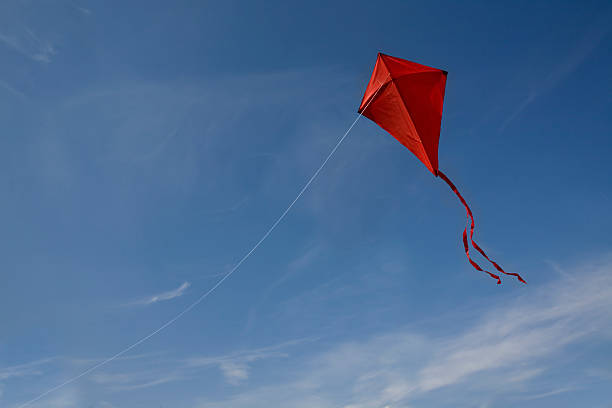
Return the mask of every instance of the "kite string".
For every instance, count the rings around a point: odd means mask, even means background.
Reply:
[[[234,266],[230,271],[226,274],[211,288],[183,310],[160,327],[124,349],[75,376],[46,391],[34,398],[18,406],[17,408],[24,408],[52,393],[72,383],[105,365],[120,357],[159,333],[166,328],[171,325],[199,304],[213,292],[241,266],[269,236],[276,228],[317,177],[341,145],[363,114],[371,102],[375,98],[372,98],[358,115],[322,163],[299,192],[295,198],[259,240]],[[375,96],[380,90],[389,76],[381,83],[373,96]]]

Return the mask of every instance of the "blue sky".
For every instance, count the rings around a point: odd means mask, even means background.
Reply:
[[[612,8],[604,1],[568,2],[304,2],[18,1],[0,3],[0,193],[2,255],[0,259],[0,406],[15,408],[99,363],[161,326],[212,287],[259,239],[293,199],[352,122],[378,51],[449,71],[439,152],[440,168],[456,182],[476,214],[478,243],[508,270],[522,273],[527,287],[507,278],[501,286],[468,265],[459,240],[466,213],[450,190],[386,132],[362,118],[321,174],[265,243],[207,299],[166,330],[112,362],[32,403],[33,407],[137,408],[142,407],[213,408],[303,407],[313,408],[516,407],[612,407],[612,354],[612,202],[610,120]]]

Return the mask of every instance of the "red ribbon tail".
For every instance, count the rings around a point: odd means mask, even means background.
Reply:
[[[497,284],[501,284],[501,280],[499,276],[492,273],[481,268],[476,262],[471,259],[469,252],[469,248],[467,234],[467,227],[463,232],[463,237],[464,249],[468,260],[473,267],[477,270],[486,273],[493,278],[497,280]]]
[[[476,242],[472,239],[471,241],[474,248],[484,256],[498,271],[504,274],[509,275],[515,276],[521,282],[526,284],[526,282],[518,273],[506,272],[494,261],[490,259],[482,249],[478,246]]]
[[[475,226],[473,215],[471,210],[467,203],[451,180],[442,172],[438,169],[437,175],[448,184],[451,189],[457,196],[466,209],[466,213],[470,220],[470,230],[469,239],[473,247],[493,265],[496,269],[498,271],[506,275],[511,275],[517,277],[520,282],[525,283],[527,282],[517,273],[505,272],[497,263],[490,259],[482,249],[473,239],[473,237]],[[466,255],[471,265],[478,270],[486,273],[498,280],[498,284],[502,283],[498,276],[482,269],[478,264],[471,259],[469,252],[467,229],[467,226],[463,232],[463,242]]]

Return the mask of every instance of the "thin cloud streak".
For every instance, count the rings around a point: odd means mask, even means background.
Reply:
[[[19,91],[7,83],[7,82],[0,80],[0,88],[2,88],[6,90],[10,93],[18,98],[22,101],[26,101],[28,99],[25,94]]]
[[[541,85],[529,92],[529,93],[518,106],[504,121],[500,126],[498,132],[502,133],[511,122],[515,119],[530,105],[540,96],[554,88],[578,68],[599,45],[610,30],[608,18],[604,18],[604,22],[596,23],[582,38],[562,63],[558,64],[544,80],[538,83]]]
[[[187,378],[174,373],[162,375],[159,373],[147,371],[146,372],[124,373],[111,374],[105,373],[99,373],[92,376],[92,381],[98,384],[106,386],[113,391],[130,391],[148,388]]]
[[[179,359],[161,358],[144,360],[140,363],[149,365],[138,370],[129,371],[125,370],[118,372],[102,372],[92,375],[91,380],[95,383],[103,386],[113,391],[129,391],[153,387],[172,382],[201,377],[203,372],[210,369],[218,369],[226,382],[231,385],[237,386],[249,379],[253,364],[259,361],[289,357],[288,349],[315,340],[310,338],[305,338],[285,342],[267,347],[239,351],[225,355],[211,356],[195,356]]]
[[[189,282],[185,282],[177,288],[169,291],[154,295],[150,297],[131,303],[133,305],[149,305],[160,302],[174,299],[183,295],[185,292],[191,285]]]
[[[194,357],[184,360],[185,368],[200,368],[210,366],[218,366],[228,383],[237,386],[240,382],[249,378],[249,374],[250,364],[260,360],[275,358],[286,358],[290,356],[285,350],[290,347],[315,340],[307,338],[308,339],[299,339],[281,343],[280,344],[268,347],[237,352],[226,355],[210,357]]]
[[[31,362],[18,365],[3,367],[0,366],[0,381],[9,379],[17,377],[23,377],[41,375],[44,373],[41,367],[49,364],[58,360],[58,357],[50,357],[46,358],[37,360]]]
[[[40,39],[30,28],[24,27],[25,35],[17,36],[13,36],[2,33],[0,33],[0,43],[35,61],[43,63],[50,63],[52,58],[57,53],[54,47],[50,42]]]
[[[201,400],[197,408],[247,408],[255,401],[262,406],[308,406],[312,408],[352,408],[405,406],[417,401],[431,402],[430,406],[439,406],[446,393],[450,393],[457,406],[472,406],[476,403],[492,404],[500,398],[515,400],[541,399],[581,389],[580,381],[575,379],[559,384],[553,390],[542,376],[564,362],[556,357],[562,353],[564,357],[571,356],[571,346],[612,336],[609,328],[612,323],[612,257],[601,262],[573,269],[573,277],[532,289],[513,299],[498,299],[499,305],[465,328],[458,327],[446,336],[436,336],[404,330],[381,334],[362,341],[343,343],[299,363],[287,381],[240,392],[222,401]],[[482,400],[473,400],[476,391]]]

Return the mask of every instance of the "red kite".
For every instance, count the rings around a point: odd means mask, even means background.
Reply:
[[[495,262],[489,258],[473,239],[475,225],[472,211],[453,183],[438,167],[438,147],[447,74],[446,71],[438,69],[379,53],[374,70],[359,108],[358,112],[370,119],[388,132],[415,155],[433,174],[447,183],[465,207],[470,221],[469,240],[474,248],[490,262],[500,273],[516,276],[520,282],[526,283],[519,274],[506,272]],[[467,225],[463,232],[464,249],[469,262],[476,269],[486,273],[501,283],[501,277],[482,268],[470,257],[467,230]]]

